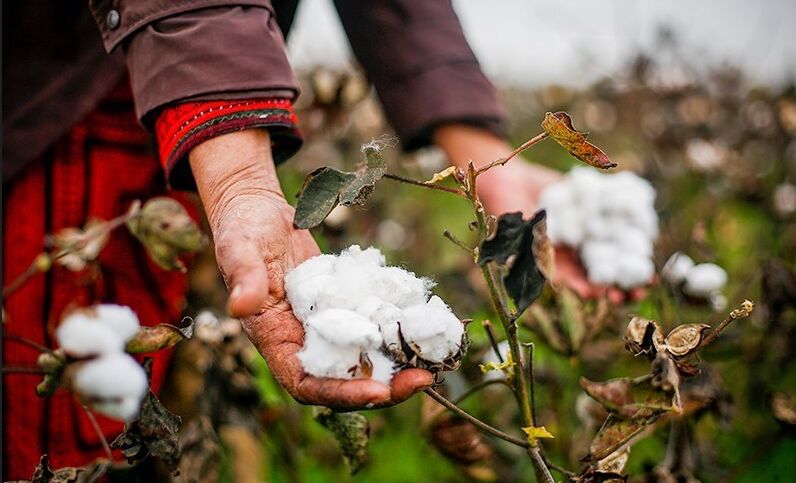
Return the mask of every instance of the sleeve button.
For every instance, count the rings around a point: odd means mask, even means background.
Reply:
[[[120,23],[120,15],[118,11],[113,9],[107,13],[106,18],[106,25],[109,29],[113,30],[119,27]]]

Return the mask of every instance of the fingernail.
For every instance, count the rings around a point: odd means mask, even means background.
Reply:
[[[241,289],[240,285],[236,285],[232,290],[229,297],[227,307],[227,311],[229,315],[233,315],[232,312],[232,306],[233,304],[239,296],[242,289]]]

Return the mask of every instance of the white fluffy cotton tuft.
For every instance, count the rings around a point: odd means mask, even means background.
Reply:
[[[604,174],[593,168],[577,167],[570,171],[563,180],[548,187],[540,194],[539,205],[546,209],[548,235],[553,242],[562,243],[578,249],[589,278],[592,282],[600,284],[613,284],[628,289],[648,284],[654,275],[653,244],[658,235],[658,218],[654,206],[656,192],[649,182],[630,172],[621,172],[614,174]]]
[[[126,421],[130,421],[137,416],[142,398],[146,395],[148,387],[147,377],[142,367],[129,355],[124,352],[114,354],[107,354],[87,362],[77,371],[73,382],[76,391],[89,401],[93,409],[110,417]]]
[[[144,370],[131,356],[124,352],[127,342],[133,338],[141,327],[138,318],[129,307],[110,304],[102,304],[75,312],[65,317],[55,332],[59,344],[70,356],[79,358],[92,357],[96,358],[81,364],[75,373],[73,382],[74,390],[91,405],[92,409],[109,417],[129,422],[138,415],[142,398],[147,394],[148,382]]]
[[[445,361],[460,351],[465,327],[439,297],[431,297],[432,281],[398,267],[386,266],[386,259],[377,248],[362,249],[355,244],[337,255],[321,255],[308,260],[286,274],[285,289],[295,315],[303,323],[305,331],[304,344],[298,356],[306,372],[314,376],[340,378],[368,377],[387,384],[402,361],[396,354],[402,353],[401,337],[420,359],[432,364]]]
[[[727,274],[725,270],[716,264],[710,263],[701,263],[691,268],[687,273],[685,279],[684,292],[690,295],[698,297],[708,297],[715,292],[721,290],[727,281]]]

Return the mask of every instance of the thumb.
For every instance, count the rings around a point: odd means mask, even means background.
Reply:
[[[224,249],[217,250],[217,254],[219,265],[225,275],[230,292],[227,309],[229,314],[234,317],[245,317],[259,313],[268,295],[268,285],[267,269],[260,251],[255,244],[242,242],[228,246]]]

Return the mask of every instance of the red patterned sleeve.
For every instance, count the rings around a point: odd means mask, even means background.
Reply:
[[[193,188],[193,183],[186,157],[190,150],[202,142],[219,135],[249,128],[267,128],[271,134],[273,155],[275,162],[279,163],[290,157],[300,148],[302,140],[290,99],[282,98],[252,99],[189,102],[172,105],[162,110],[155,123],[155,131],[158,142],[159,157],[171,186],[180,189]]]

